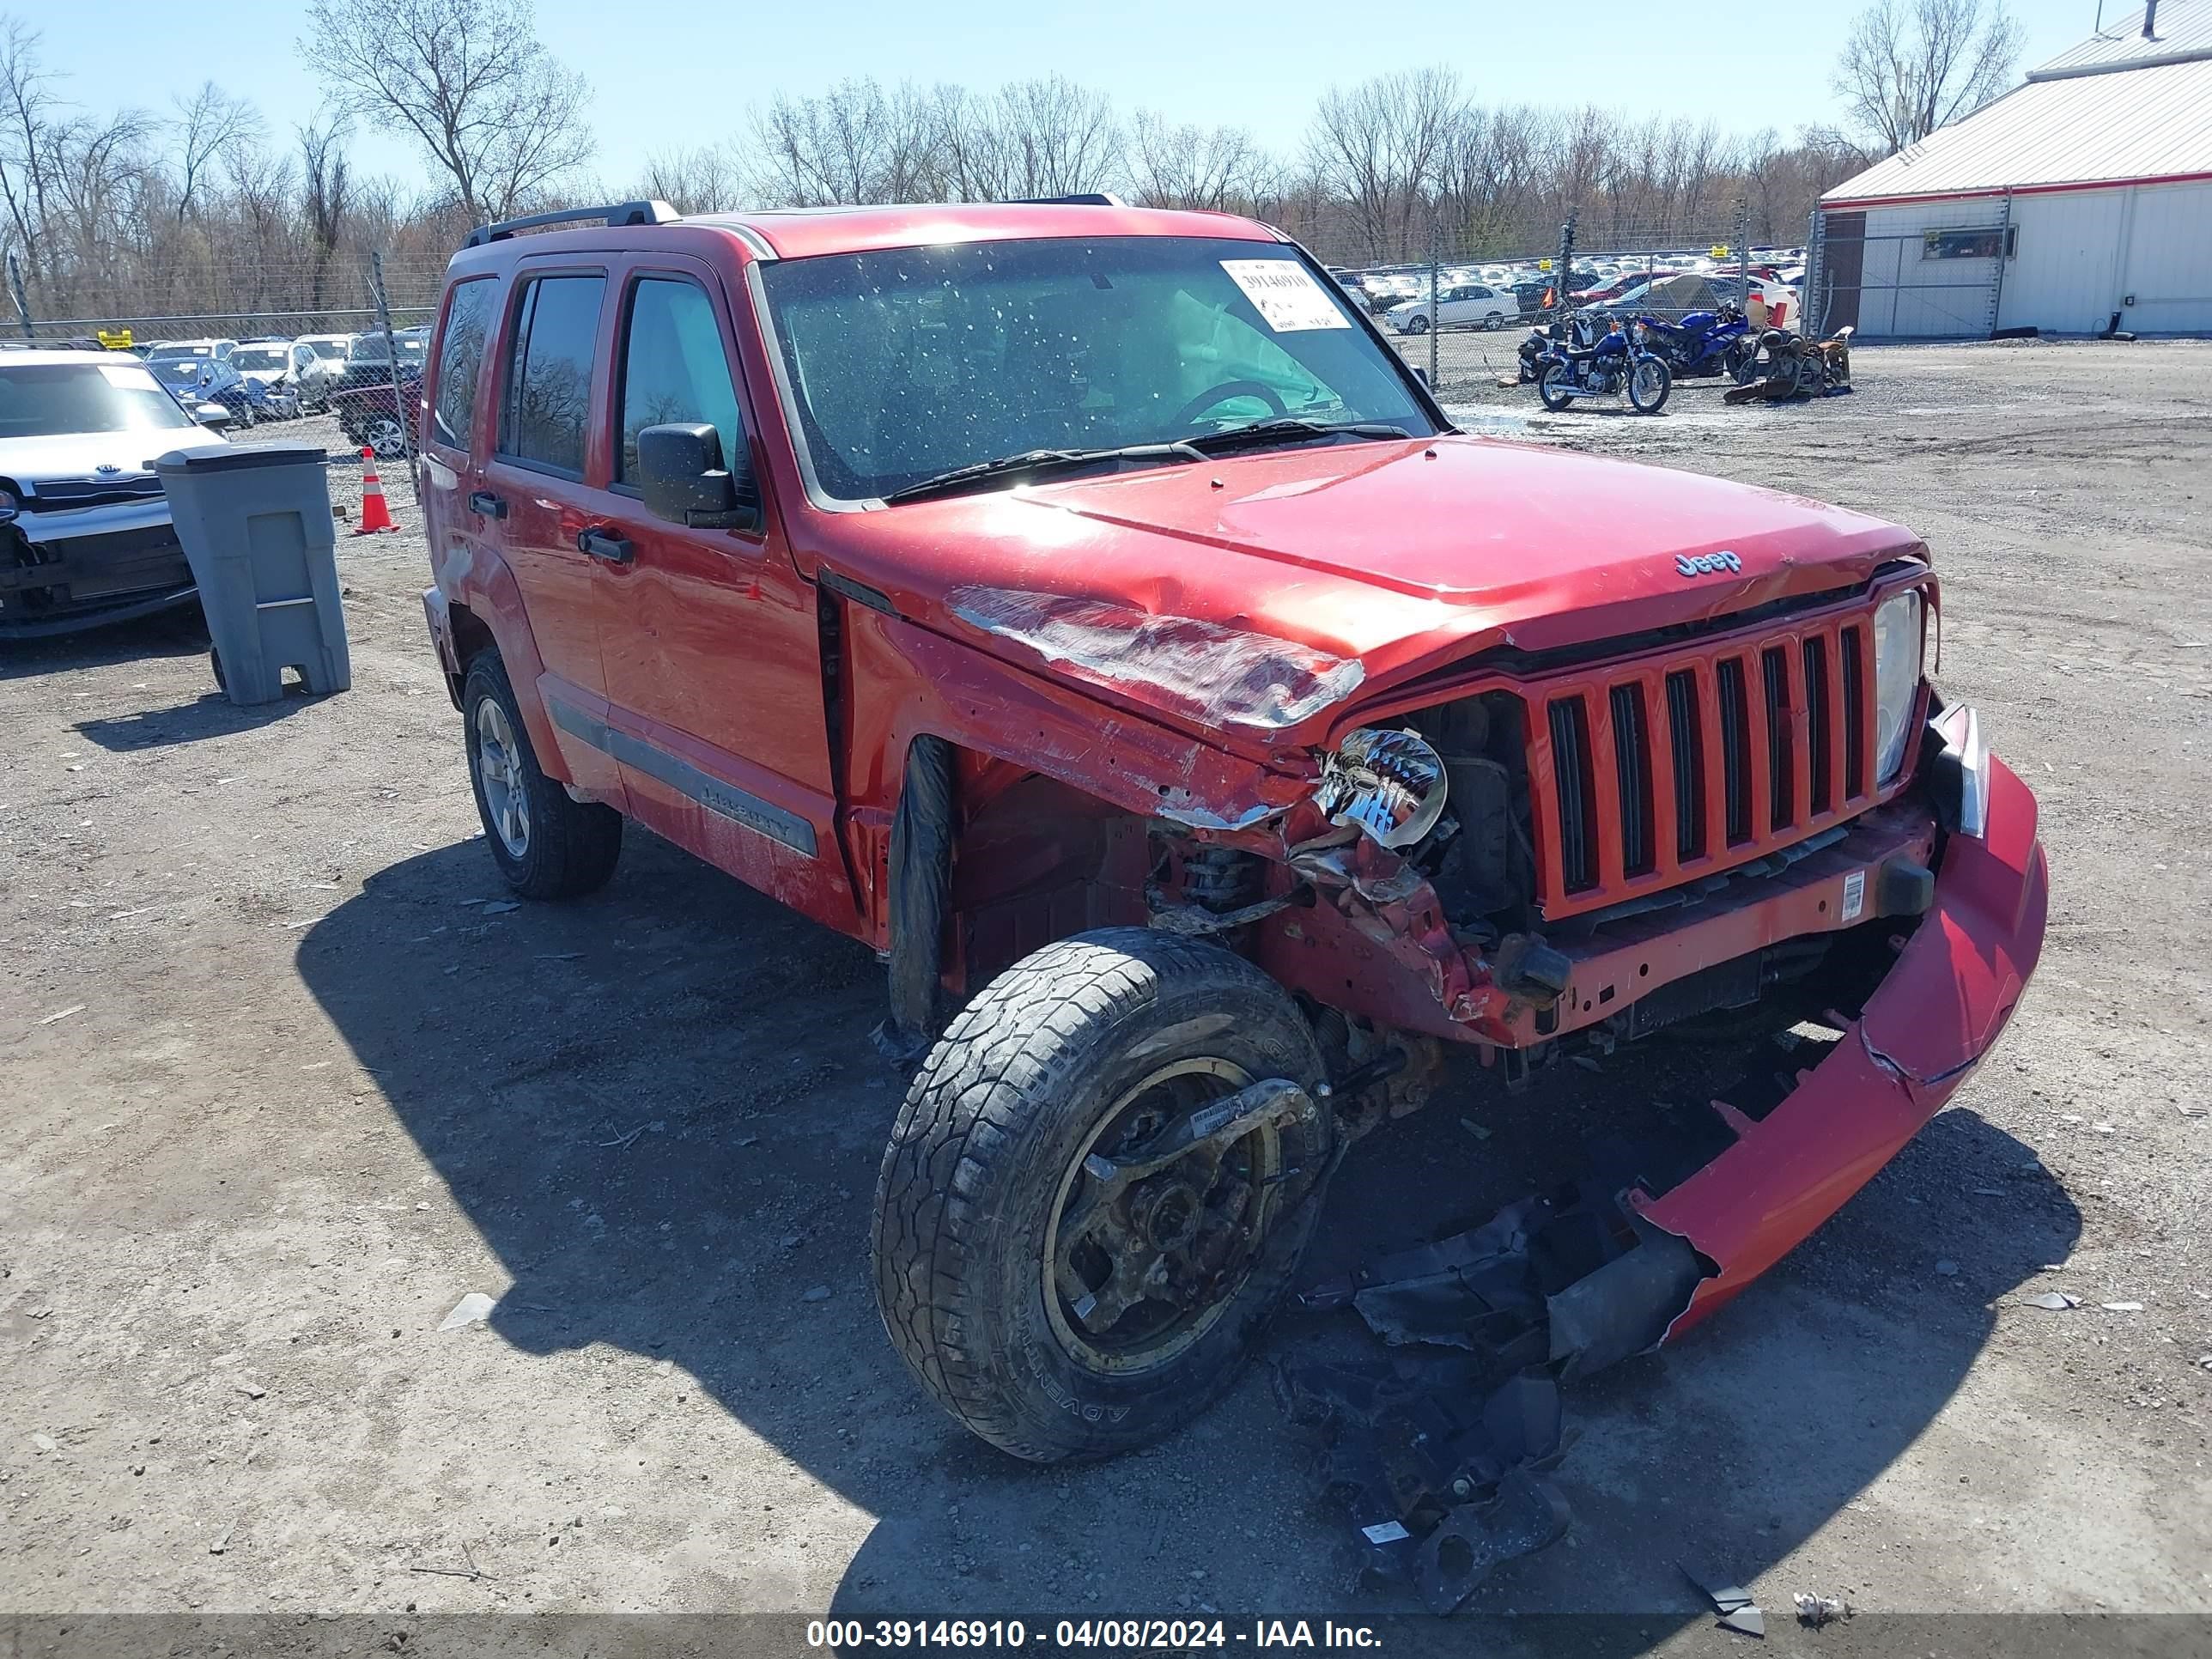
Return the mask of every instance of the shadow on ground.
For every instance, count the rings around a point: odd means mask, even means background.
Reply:
[[[966,1435],[924,1399],[887,1346],[868,1289],[866,1254],[872,1184],[901,1086],[871,1053],[881,973],[869,954],[635,830],[615,883],[592,900],[485,915],[503,896],[480,845],[447,847],[386,869],[302,939],[297,962],[307,983],[513,1279],[491,1321],[501,1337],[529,1354],[605,1343],[681,1367],[736,1419],[876,1522],[835,1596],[839,1615],[1285,1613],[1368,1617],[1413,1608],[1402,1595],[1355,1591],[1333,1559],[1345,1528],[1314,1500],[1303,1448],[1285,1429],[1258,1366],[1223,1405],[1167,1443],[1103,1466],[1019,1465]],[[2027,1149],[1966,1109],[1943,1114],[1808,1247],[1683,1344],[1572,1388],[1568,1412],[1584,1431],[1564,1472],[1577,1522],[1569,1542],[1502,1570],[1471,1609],[1642,1614],[1598,1625],[1601,1650],[1636,1650],[1704,1614],[1673,1563],[1692,1540],[1703,1564],[1746,1583],[1827,1521],[1929,1425],[1990,1334],[1995,1302],[2071,1247],[2080,1216]],[[1559,1067],[1555,1085],[1510,1101],[1487,1097],[1470,1074],[1429,1110],[1379,1132],[1346,1164],[1330,1196],[1313,1273],[1460,1227],[1577,1166],[1579,1142],[1634,1122],[1662,1091],[1691,1101],[1708,1060],[1680,1048],[1598,1075]],[[1270,1338],[1275,1352],[1372,1352],[1352,1316],[1285,1318]]]

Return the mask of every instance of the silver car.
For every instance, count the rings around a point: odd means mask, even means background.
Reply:
[[[196,599],[193,580],[152,459],[171,451],[219,447],[228,412],[217,404],[179,402],[145,364],[126,352],[22,350],[0,353],[0,641],[58,634],[150,613]]]

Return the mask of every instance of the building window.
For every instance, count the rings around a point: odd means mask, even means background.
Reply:
[[[1960,258],[1991,259],[1998,257],[2001,242],[2007,258],[2016,254],[2017,227],[1933,229],[1923,232],[1923,260]]]

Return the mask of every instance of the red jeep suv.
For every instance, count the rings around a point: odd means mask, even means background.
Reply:
[[[1575,1336],[1553,1297],[1553,1354],[1649,1346],[1723,1302],[1831,1214],[1941,1106],[1996,1040],[2038,959],[2047,892],[2033,798],[1923,674],[1939,602],[1927,550],[1909,531],[1794,495],[1458,433],[1418,378],[1305,252],[1267,226],[1219,214],[1133,210],[1103,198],[987,205],[875,207],[684,218],[651,202],[483,228],[452,261],[421,409],[421,480],[434,582],[423,594],[494,860],[519,894],[561,899],[608,881],[629,817],[882,955],[889,973],[882,1047],[915,1069],[881,1170],[872,1257],[884,1324],[921,1385],[976,1433],[1025,1458],[1100,1455],[1154,1438],[1217,1395],[1295,1273],[1337,1157],[1365,1128],[1420,1103],[1453,1052],[1504,1103],[1557,1059],[1761,1018],[1822,1024],[1791,1090],[1717,1102],[1697,1152],[1616,1184],[1601,1335]]]

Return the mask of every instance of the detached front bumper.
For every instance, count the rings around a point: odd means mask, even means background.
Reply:
[[[1943,851],[1933,904],[1841,1042],[1763,1120],[1731,1117],[1737,1140],[1716,1159],[1655,1200],[1631,1193],[1627,1203],[1654,1225],[1686,1240],[1718,1271],[1702,1279],[1669,1335],[1719,1307],[1817,1228],[1876,1172],[1938,1111],[1995,1044],[2037,965],[2045,927],[2049,879],[2033,794],[2014,773],[1989,756],[1984,834],[1952,834]]]

